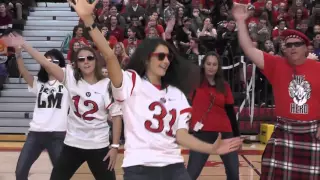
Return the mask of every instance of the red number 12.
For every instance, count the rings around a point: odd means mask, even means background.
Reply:
[[[73,102],[74,100],[74,104],[76,111],[74,111],[75,115],[80,118],[83,118],[84,120],[91,121],[96,118],[88,116],[89,115],[91,115],[97,112],[98,110],[98,106],[96,102],[89,100],[85,100],[84,103],[85,106],[89,106],[90,104],[92,105],[92,109],[88,111],[86,111],[82,116],[79,112],[79,106],[80,96],[75,96],[73,97],[72,98]]]

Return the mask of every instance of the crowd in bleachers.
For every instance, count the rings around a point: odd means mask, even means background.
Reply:
[[[237,35],[237,28],[230,11],[233,2],[248,4],[248,8],[250,12],[250,16],[247,20],[249,32],[252,39],[256,46],[263,50],[272,54],[283,56],[285,47],[280,35],[284,30],[289,28],[298,30],[308,35],[312,43],[309,47],[310,52],[320,56],[320,5],[311,0],[259,0],[255,1],[245,0],[199,0],[115,0],[101,0],[97,6],[94,14],[92,14],[100,26],[101,31],[105,36],[117,56],[123,67],[130,61],[130,57],[135,49],[144,38],[160,37],[173,44],[186,59],[195,63],[199,64],[204,54],[209,51],[215,50],[222,56],[225,75],[231,85],[234,92],[240,94],[238,104],[243,100],[242,92],[245,90],[247,82],[243,76],[242,67],[237,64],[240,60],[243,54],[238,44]],[[65,43],[64,46],[68,54],[68,60],[72,59],[72,55],[79,48],[83,46],[94,46],[84,27],[81,20],[79,20],[79,25],[74,28],[73,33]],[[258,105],[272,105],[273,101],[271,88],[264,76],[257,69],[256,82],[256,101]],[[250,66],[250,61],[246,61]]]
[[[243,54],[238,44],[237,35],[237,28],[230,11],[233,2],[247,4],[250,12],[250,16],[247,20],[249,33],[256,46],[263,50],[272,54],[283,56],[285,48],[284,44],[281,38],[281,34],[285,29],[292,28],[303,32],[312,40],[312,44],[308,47],[310,52],[320,56],[320,4],[316,4],[316,0],[243,0],[202,0],[100,0],[96,7],[94,14],[92,14],[98,24],[102,32],[117,56],[123,67],[130,61],[130,57],[143,39],[147,38],[160,37],[173,44],[184,57],[188,60],[198,64],[205,53],[212,50],[216,51],[222,56],[225,75],[231,85],[234,92],[244,92],[248,80],[243,78],[242,67],[237,65]],[[81,47],[94,45],[80,18],[79,23],[63,42],[61,50],[67,54],[67,59],[71,61],[73,54]],[[31,1],[26,1],[26,7],[20,0],[8,1],[3,0],[5,4],[0,4],[0,28],[5,27],[12,28],[12,18],[18,19],[23,18],[23,9],[27,9]],[[256,83],[256,101],[261,105],[265,104],[272,105],[272,93],[270,87],[261,73],[257,70]],[[250,68],[250,61],[245,60]]]

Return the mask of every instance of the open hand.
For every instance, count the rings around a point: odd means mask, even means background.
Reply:
[[[242,145],[243,140],[239,137],[229,138],[231,139],[226,139],[222,140],[221,135],[221,133],[219,133],[218,137],[214,144],[213,145],[213,149],[214,153],[212,154],[224,155],[222,154],[227,154],[231,152],[239,150]]]
[[[25,42],[22,36],[17,33],[13,32],[14,33],[11,33],[7,35],[2,37],[1,40],[7,45],[5,46],[14,47],[20,49],[23,44],[25,44]]]
[[[75,0],[75,3],[72,2],[72,0],[68,0],[69,4],[74,8],[78,15],[82,20],[84,20],[88,18],[92,18],[92,15],[97,3],[98,3],[99,0],[93,0],[95,1],[91,4],[86,0]]]
[[[318,56],[314,53],[309,53],[307,58],[310,59],[315,60],[319,60]]]
[[[109,158],[108,170],[113,170],[115,166],[117,158],[118,151],[119,150],[115,148],[111,148],[108,153],[103,160],[104,161],[105,161]]]

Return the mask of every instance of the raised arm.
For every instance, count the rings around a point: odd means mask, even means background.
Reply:
[[[55,77],[58,81],[62,82],[64,79],[64,73],[61,67],[55,64],[48,61],[46,57],[35,49],[25,41],[24,41],[23,37],[16,33],[14,34],[10,34],[2,38],[2,39],[7,45],[7,46],[23,48],[26,51],[50,74]]]
[[[114,53],[108,44],[108,43],[105,38],[102,34],[97,27],[96,27],[89,31],[89,33],[93,40],[95,44],[103,55],[104,58],[106,62],[109,75],[109,77],[114,87],[119,88],[117,87],[121,87],[123,78],[121,67]],[[77,0],[77,3],[75,4],[69,0],[68,0],[71,5],[75,10],[79,16],[83,21],[86,27],[91,27],[94,23],[94,21],[91,15],[96,5],[99,0],[96,0],[91,4],[88,3],[87,0]]]
[[[260,69],[264,69],[264,61],[263,52],[255,47],[254,46],[249,34],[247,27],[246,19],[248,18],[248,14],[247,7],[246,5],[234,3],[234,5],[232,11],[233,17],[235,18],[238,30],[238,37],[240,46],[244,52],[247,57]]]
[[[19,71],[22,76],[27,83],[30,87],[33,87],[33,84],[34,78],[29,72],[26,68],[24,64],[21,52],[23,50],[20,48],[15,48],[16,54],[17,63]]]

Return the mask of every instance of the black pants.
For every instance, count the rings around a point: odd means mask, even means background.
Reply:
[[[60,157],[55,167],[53,168],[50,180],[70,180],[79,167],[86,161],[90,169],[96,180],[114,180],[116,179],[114,170],[110,171],[108,169],[109,159],[103,162],[103,158],[108,154],[109,148],[108,147],[100,149],[81,149],[65,145],[64,145],[63,149],[60,155]]]
[[[173,164],[166,166],[162,167],[158,167],[140,166],[142,165],[128,167],[124,168],[124,177],[123,175],[124,180],[191,180],[189,175],[183,163],[176,163],[178,164]]]

